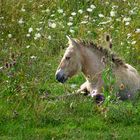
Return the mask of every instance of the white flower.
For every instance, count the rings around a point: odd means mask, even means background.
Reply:
[[[96,6],[92,4],[90,7],[91,9],[95,9],[96,7]]]
[[[27,11],[22,7],[21,10],[23,12]]]
[[[51,17],[54,17],[55,15],[56,14],[52,14]]]
[[[72,33],[76,32],[72,29],[70,29],[70,32]]]
[[[129,11],[129,14],[132,15],[136,14],[136,11],[133,11],[136,9],[133,9]]]
[[[127,39],[131,37],[133,35],[130,33],[127,34]]]
[[[27,38],[28,37],[32,36],[30,34],[26,34]]]
[[[38,56],[34,56],[34,55],[29,58],[34,59],[38,58],[36,57]]]
[[[92,12],[94,10],[90,8],[87,8],[88,13],[89,12]]]
[[[74,12],[72,12],[71,15],[74,16],[77,14]]]
[[[8,37],[11,38],[12,38],[12,34],[8,34]]]
[[[19,24],[23,24],[24,22],[22,17],[18,22]]]
[[[36,40],[40,38],[41,36],[41,34],[40,33],[36,33],[34,39]]]
[[[86,18],[86,19],[90,17],[87,15],[85,15],[84,18]]]
[[[113,17],[117,14],[116,13],[115,11],[111,11],[110,14],[111,17]]]
[[[63,13],[63,9],[58,9],[58,11],[57,9],[58,13]]]
[[[132,41],[131,43],[132,45],[136,44],[136,41]]]
[[[131,21],[131,18],[129,16],[128,18],[124,17],[123,20],[123,21],[127,22]]]
[[[83,10],[82,11],[81,9],[77,11],[81,14],[83,13]]]
[[[73,17],[69,17],[69,21],[73,21]]]
[[[90,32],[92,31],[87,31],[88,34],[92,33]]]
[[[104,21],[106,22],[101,22],[98,24],[103,25],[104,25],[110,22],[111,21]]]
[[[118,8],[118,6],[117,5],[113,5],[112,8],[113,9]]]
[[[48,9],[44,10],[48,13],[51,11]]]
[[[102,14],[98,14],[99,17],[104,17],[104,15]]]
[[[68,22],[67,24],[68,26],[72,26],[74,24],[72,22]]]
[[[34,30],[33,29],[31,26],[28,30],[29,34],[30,33]]]
[[[121,21],[121,19],[119,18],[117,18],[116,21]]]
[[[26,47],[27,49],[30,48],[30,45],[27,45]]]
[[[56,23],[53,23],[49,22],[49,27],[54,28],[56,28]]]
[[[139,28],[137,29],[136,29],[135,33],[140,33],[140,28]]]
[[[4,17],[0,17],[0,19],[4,19]]]
[[[131,22],[126,22],[125,24],[127,27],[130,23]]]
[[[48,38],[50,40],[53,38],[49,35]]]
[[[2,68],[4,67],[0,67],[0,70],[4,69]]]
[[[39,27],[41,28],[36,28],[37,31],[39,31],[43,28]]]
[[[81,24],[85,24],[89,22],[87,21],[82,21]]]
[[[43,24],[45,22],[41,21],[40,20],[39,24]]]

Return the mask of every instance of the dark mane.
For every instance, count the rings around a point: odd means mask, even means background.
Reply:
[[[78,43],[85,47],[92,48],[96,51],[98,51],[98,52],[103,54],[103,55],[107,60],[111,60],[114,64],[118,66],[122,66],[126,67],[125,62],[120,58],[113,52],[111,50],[100,45],[98,45],[95,43],[92,42],[94,41],[89,41],[78,39],[80,40],[76,40]]]

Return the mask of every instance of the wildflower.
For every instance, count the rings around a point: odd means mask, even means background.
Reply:
[[[43,24],[45,22],[40,21],[39,24]]]
[[[26,37],[30,37],[31,35],[30,34],[26,34]]]
[[[49,13],[51,11],[48,9],[46,9],[45,12]]]
[[[92,12],[94,10],[90,8],[87,8],[88,13],[89,12]]]
[[[99,17],[104,17],[104,15],[102,14],[98,14]]]
[[[118,8],[118,6],[117,5],[113,5],[112,8],[113,9]]]
[[[136,29],[135,33],[140,33],[140,28],[139,28],[137,29]]]
[[[133,35],[130,33],[127,34],[127,39],[131,37]]]
[[[40,38],[41,36],[41,34],[40,33],[36,33],[34,38],[35,40]]]
[[[126,22],[125,24],[127,27],[130,23],[131,22]]]
[[[58,11],[57,9],[58,13],[63,13],[63,9],[58,9]]]
[[[107,21],[105,22],[101,22],[98,24],[103,25],[104,25],[110,22],[111,21]]]
[[[23,12],[27,11],[22,7],[21,10]]]
[[[68,22],[67,24],[68,26],[72,26],[74,24],[72,22]]]
[[[70,32],[72,33],[76,32],[72,29],[70,29]]]
[[[81,24],[85,24],[89,22],[87,21],[82,21]]]
[[[82,11],[81,9],[77,11],[81,14],[83,13],[83,10]]]
[[[0,17],[0,19],[4,19],[4,17]]]
[[[116,21],[121,21],[121,19],[119,18],[117,18]]]
[[[8,37],[11,38],[12,38],[12,34],[8,34]]]
[[[54,17],[55,15],[56,14],[52,14],[51,17]]]
[[[92,9],[95,9],[96,7],[96,6],[92,4],[93,5],[90,5],[91,10]]]
[[[71,15],[74,16],[77,14],[74,12],[72,12]]]
[[[129,11],[129,14],[132,15],[136,14],[136,13],[133,9]]]
[[[30,33],[34,30],[33,29],[31,26],[28,30],[29,34]]]
[[[73,17],[69,17],[69,21],[73,21]]]
[[[41,28],[36,28],[37,31],[39,31],[43,28],[39,27]]]
[[[42,4],[40,5],[39,6],[39,7],[43,7],[43,4]]]
[[[132,45],[136,44],[136,41],[135,40],[131,42]]]
[[[19,24],[23,24],[24,22],[22,17],[18,22]]]
[[[87,15],[85,15],[84,18],[86,18],[86,19],[90,17]]]
[[[90,32],[92,31],[87,31],[88,34],[92,33]]]
[[[124,83],[120,84],[119,88],[121,89],[119,90],[124,90],[125,88],[124,84],[122,84]]]
[[[116,13],[115,11],[111,11],[110,14],[111,17],[115,17]]]
[[[38,56],[34,56],[34,55],[29,58],[34,59],[38,58],[36,57]]]
[[[27,45],[26,47],[27,49],[30,48],[30,45]]]
[[[4,67],[0,67],[0,70],[4,69],[2,68]]]
[[[54,28],[56,28],[56,23],[49,23],[49,27]]]
[[[48,38],[50,41],[52,39],[50,35],[49,34]]]
[[[124,17],[123,20],[124,22],[128,22],[132,20],[131,19],[129,16],[128,18]]]

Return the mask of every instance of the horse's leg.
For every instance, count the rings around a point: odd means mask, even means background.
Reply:
[[[96,81],[96,85],[92,88],[94,89],[90,92],[89,96],[93,97],[94,98],[96,103],[99,104],[101,104],[104,100],[105,99],[103,93],[102,94],[103,80],[102,81],[101,77],[99,77],[97,83]]]
[[[77,93],[84,93],[86,96],[88,94],[87,85],[87,81],[80,86],[80,89],[77,90]]]

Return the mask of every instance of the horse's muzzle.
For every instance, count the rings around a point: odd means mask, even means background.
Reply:
[[[67,77],[64,73],[64,71],[60,69],[60,71],[59,69],[56,73],[56,80],[62,83],[65,83],[67,79]]]

